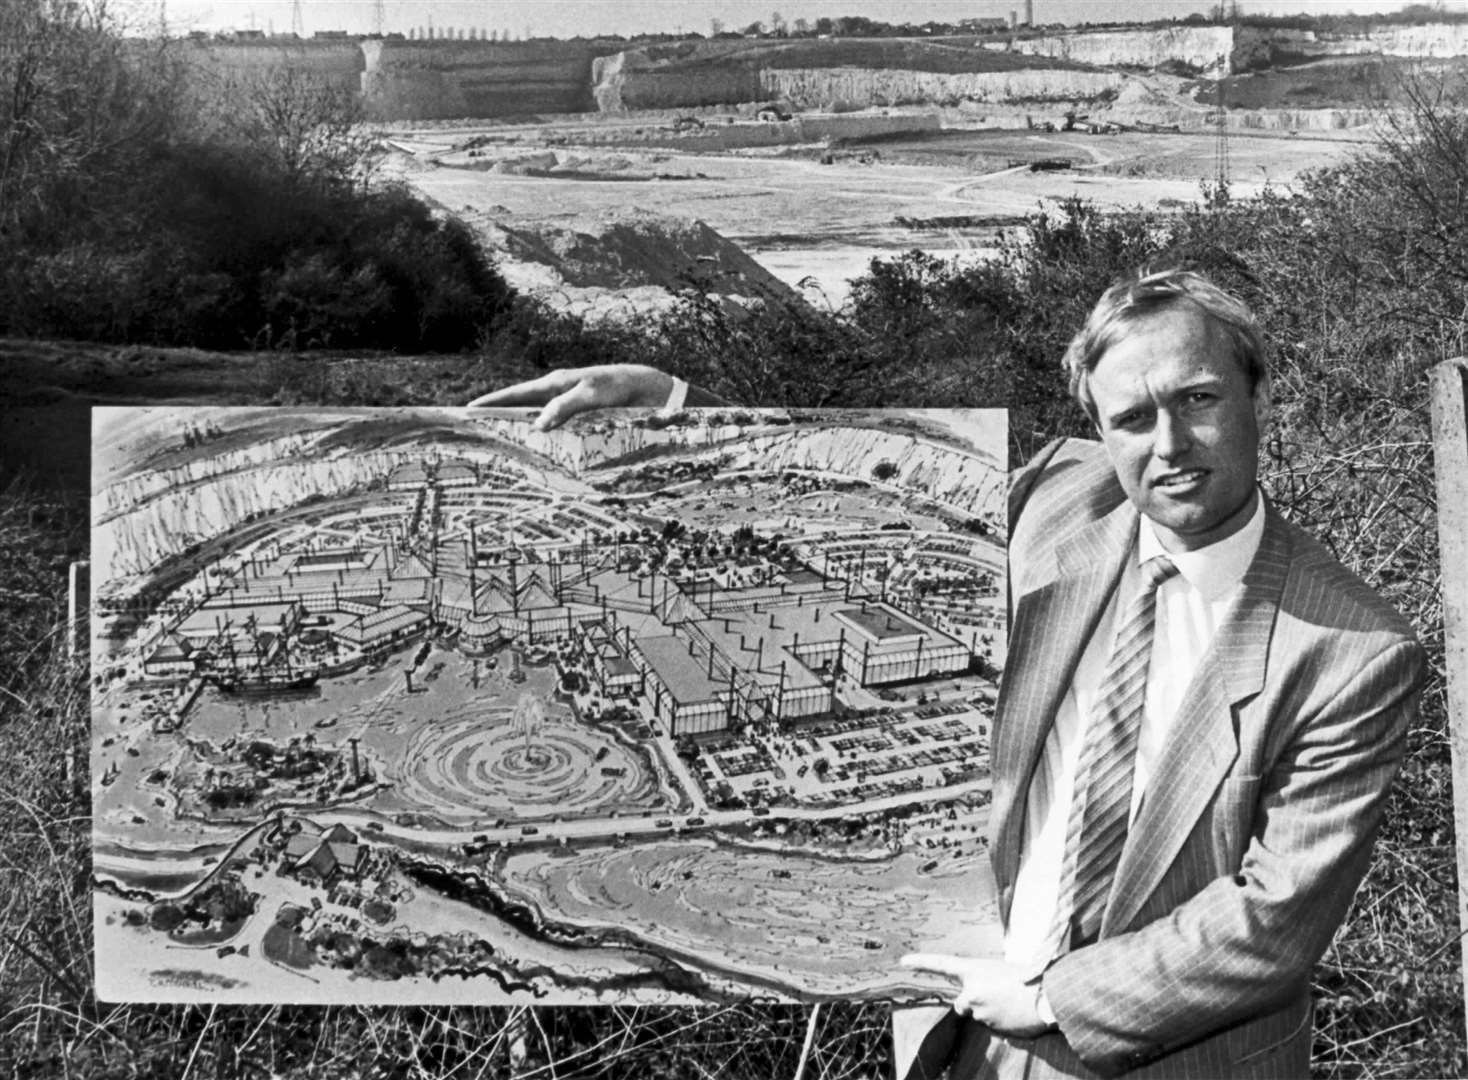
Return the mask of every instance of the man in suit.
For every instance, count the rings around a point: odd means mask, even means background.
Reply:
[[[1012,479],[1010,555],[1011,635],[994,727],[991,853],[1006,934],[1003,959],[915,956],[906,962],[958,980],[951,1014],[912,1037],[915,1013],[898,1014],[898,1063],[921,1041],[908,1076],[1154,1076],[1305,1076],[1311,1037],[1310,972],[1343,919],[1362,876],[1414,711],[1424,663],[1420,648],[1400,617],[1310,538],[1283,520],[1255,484],[1259,438],[1270,406],[1260,333],[1244,305],[1196,275],[1166,271],[1108,289],[1065,356],[1073,393],[1094,422],[1101,441],[1054,443]],[[659,404],[671,384],[662,374],[633,368],[607,376],[612,392],[591,393],[586,373],[555,373],[540,401],[618,397],[608,404]]]

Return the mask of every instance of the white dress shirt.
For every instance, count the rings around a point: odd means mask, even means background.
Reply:
[[[1222,540],[1193,552],[1166,553],[1149,519],[1142,518],[1136,547],[1079,662],[1070,687],[1059,708],[1027,795],[1021,856],[1005,939],[1005,959],[1038,974],[1054,959],[1049,942],[1058,898],[1067,828],[1084,731],[1083,718],[1090,715],[1118,627],[1118,597],[1134,597],[1140,586],[1140,564],[1156,556],[1166,554],[1180,572],[1159,587],[1143,717],[1138,737],[1131,810],[1133,821],[1143,800],[1149,778],[1196,669],[1212,643],[1214,633],[1238,595],[1243,577],[1258,548],[1264,527],[1263,498],[1258,497],[1254,514],[1241,530]]]

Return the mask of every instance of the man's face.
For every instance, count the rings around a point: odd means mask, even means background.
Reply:
[[[1227,336],[1213,328],[1204,312],[1185,300],[1174,307],[1142,317],[1127,328],[1123,337],[1104,353],[1088,379],[1100,433],[1127,497],[1155,526],[1165,548],[1172,552],[1193,550],[1225,538],[1244,525],[1253,512],[1259,436],[1268,408],[1268,388],[1264,381],[1251,393],[1242,364],[1234,357]]]

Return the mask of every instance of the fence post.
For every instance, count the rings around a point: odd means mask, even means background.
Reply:
[[[1468,418],[1468,358],[1459,358],[1437,365],[1432,372],[1431,403],[1438,516],[1445,657],[1458,876],[1458,913],[1460,930],[1468,928],[1468,804]],[[1465,976],[1465,1002],[1468,1002],[1468,949],[1463,949],[1461,962]]]
[[[79,561],[69,564],[68,585],[68,635],[67,639],[69,660],[75,660],[79,651],[85,650],[90,656],[90,634],[89,630],[90,596],[89,561]]]

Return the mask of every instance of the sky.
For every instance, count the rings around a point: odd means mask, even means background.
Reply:
[[[420,27],[476,29],[518,39],[528,36],[574,37],[647,32],[709,33],[714,19],[736,30],[756,21],[769,22],[776,11],[787,21],[854,15],[892,22],[957,21],[964,18],[1004,18],[1016,9],[1023,19],[1024,0],[381,0],[385,31],[406,33]],[[133,18],[153,22],[162,10],[171,33],[244,29],[290,32],[293,21],[293,0],[130,0]],[[1034,0],[1036,23],[1118,22],[1176,18],[1212,9],[1215,0]],[[377,0],[298,0],[304,34],[331,29],[365,34],[374,30]],[[1239,0],[1245,14],[1367,13],[1399,10],[1408,0]],[[1468,12],[1468,0],[1440,0],[1445,11]]]

